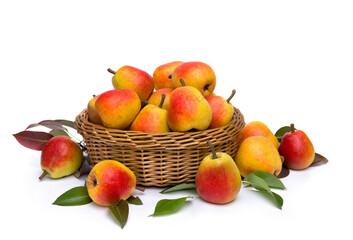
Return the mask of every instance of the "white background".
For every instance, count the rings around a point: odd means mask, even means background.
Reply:
[[[1,118],[1,195],[0,200],[1,234],[9,239],[31,238],[42,239],[196,239],[222,238],[226,236],[233,239],[320,238],[348,239],[351,233],[352,198],[350,194],[352,187],[352,118],[353,40],[353,5],[351,1],[181,1],[33,1],[1,1],[0,8],[1,36],[0,40]],[[112,88],[111,75],[105,70],[109,67],[117,69],[124,65],[134,66],[152,74],[157,66],[175,60],[191,61],[195,60],[207,63],[214,69],[217,77],[216,93],[227,98],[233,87],[238,91],[231,102],[244,114],[246,122],[256,120],[263,121],[274,132],[282,126],[294,123],[310,137],[317,152],[330,159],[327,165],[294,172],[283,180],[288,190],[277,192],[285,199],[282,211],[250,188],[242,188],[236,200],[229,204],[220,206],[207,203],[198,198],[194,199],[176,214],[164,217],[149,217],[159,199],[187,196],[194,193],[184,192],[167,195],[159,194],[160,189],[149,188],[144,193],[134,192],[143,200],[144,206],[131,206],[128,223],[122,231],[108,209],[93,204],[77,207],[61,207],[50,204],[61,194],[72,187],[83,185],[83,180],[72,176],[59,180],[46,179],[40,182],[40,152],[27,149],[18,144],[12,134],[24,130],[29,124],[48,119],[73,119],[86,105],[91,96]]]

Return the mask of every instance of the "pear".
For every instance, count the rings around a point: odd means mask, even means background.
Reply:
[[[169,127],[174,131],[185,132],[193,129],[200,130],[204,130],[208,128],[211,122],[212,118],[212,111],[210,106],[206,100],[202,95],[199,90],[193,87],[189,86],[185,86],[185,82],[181,78],[181,82],[183,86],[176,89],[171,93],[169,107],[167,113],[167,119]]]
[[[136,117],[132,123],[130,127],[130,130],[151,133],[161,133],[170,132],[170,129],[167,122],[167,110],[166,110],[162,108],[166,96],[163,92],[159,106],[156,106],[152,104],[149,104],[142,109]]]

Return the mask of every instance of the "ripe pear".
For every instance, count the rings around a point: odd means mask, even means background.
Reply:
[[[170,132],[170,129],[167,122],[167,110],[163,109],[162,106],[166,96],[163,92],[161,101],[158,107],[152,104],[149,104],[142,109],[136,117],[132,123],[130,127],[130,130],[151,133],[161,133]]]
[[[280,155],[284,157],[284,164],[287,168],[296,170],[300,170],[304,169],[308,167],[313,163],[315,156],[315,151],[312,143],[307,135],[303,131],[299,130],[295,130],[294,125],[295,124],[291,124],[291,132],[285,133],[283,137],[280,145],[279,150]]]
[[[205,98],[201,95],[200,91],[193,87],[189,86],[185,86],[177,88],[173,91],[170,97],[170,104],[167,113],[167,119],[169,127],[174,131],[185,132],[194,129],[199,130],[203,130],[207,129],[211,122],[212,118],[212,111],[208,103]]]
[[[282,162],[279,154],[277,149],[274,145],[268,138],[261,136],[255,136],[247,138],[241,143],[235,158],[235,162],[242,176],[245,177],[249,174],[254,171],[266,171],[277,176],[281,172],[282,168]]]
[[[173,83],[175,87],[181,87],[180,79],[184,80],[186,86],[190,86],[194,87],[200,91],[200,92],[205,98],[210,96],[214,90],[216,85],[216,77],[214,72],[212,68],[208,65],[202,62],[186,62],[176,67],[172,75]]]
[[[174,89],[168,88],[162,88],[164,89],[159,89],[152,93],[152,94],[148,100],[148,104],[152,104],[158,106],[159,106],[160,102],[161,102],[162,94],[165,94],[165,99],[162,108],[168,110],[170,102],[170,96],[173,90]]]
[[[130,66],[123,66],[115,72],[109,68],[108,71],[113,74],[112,82],[115,89],[130,89],[135,91],[138,95],[141,100],[147,100],[152,93],[154,89],[154,84],[152,76],[146,72],[137,68]]]
[[[43,170],[43,174],[38,179],[43,179],[47,174],[51,178],[55,179],[70,175],[74,173],[81,165],[83,161],[83,156],[81,148],[72,140],[68,137],[64,136],[55,136],[49,140],[44,146],[41,153],[41,167]]]
[[[239,171],[236,165],[233,160],[228,154],[221,152],[216,153],[210,141],[207,141],[212,151],[212,154],[207,155],[201,162],[197,172],[195,182],[197,191],[201,198],[209,202],[220,204],[224,204],[233,201],[239,193],[241,186],[241,176]]]
[[[121,163],[117,161],[111,160],[104,160],[95,165],[90,172],[87,178],[87,187],[88,193],[91,199],[96,203],[102,206],[112,206],[117,204],[122,199],[126,200],[128,198],[132,195],[136,187],[136,177],[134,173],[127,167]]]
[[[95,107],[95,102],[98,96],[94,95],[93,96],[88,103],[87,109],[88,115],[88,120],[92,123],[96,124],[103,125],[102,121]]]
[[[175,87],[172,80],[172,74],[175,68],[184,62],[180,61],[174,61],[162,65],[156,68],[153,74],[154,86],[156,90],[166,88],[170,88],[174,89]]]
[[[212,110],[212,120],[210,126],[209,124],[209,129],[221,127],[227,125],[231,121],[233,117],[234,109],[230,101],[234,95],[235,94],[235,90],[233,90],[231,95],[226,101],[223,97],[214,95],[214,96],[207,97],[206,99],[210,106]]]
[[[277,150],[279,146],[279,143],[277,139],[273,133],[271,131],[263,122],[257,121],[253,121],[248,123],[244,127],[239,134],[239,145],[247,138],[253,136],[263,136],[267,138],[273,143]]]
[[[136,116],[140,110],[141,106],[141,102],[136,92],[132,90],[128,89],[117,89],[113,90],[109,90],[99,95],[99,96],[96,100],[95,105],[103,124],[103,126],[110,128],[125,129],[129,126]]]

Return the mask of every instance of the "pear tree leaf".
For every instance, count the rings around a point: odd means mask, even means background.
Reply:
[[[129,204],[138,205],[143,205],[143,204],[140,198],[136,196],[137,197],[133,196],[131,196],[126,200]]]
[[[31,124],[28,126],[27,126],[26,130],[30,129],[31,128],[41,126],[46,127],[50,129],[57,129],[66,130],[66,128],[62,126],[61,122],[60,122],[53,120],[43,120],[43,121],[36,123]]]
[[[196,189],[196,185],[193,183],[183,183],[178,185],[177,185],[166,189],[160,192],[161,193],[167,193],[183,190],[192,189]]]
[[[53,135],[54,136],[65,136],[70,138],[69,134],[64,130],[62,129],[52,129],[49,133]]]
[[[282,189],[286,189],[284,185],[277,177],[270,173],[265,171],[255,171],[251,173],[245,178],[245,179],[252,175],[257,175],[255,176],[259,177],[265,181],[270,188]]]
[[[279,142],[281,142],[283,137],[285,133],[290,132],[291,132],[291,127],[289,126],[286,126],[282,127],[276,131],[278,132],[275,133],[275,135]]]
[[[62,119],[56,119],[58,120],[53,120],[56,122],[64,126],[70,127],[74,129],[76,129],[75,127],[75,123],[73,121]]]
[[[310,166],[310,167],[313,166],[317,166],[328,163],[328,160],[323,156],[317,153],[315,153],[315,157],[313,162]]]
[[[53,137],[53,135],[45,132],[37,131],[29,131],[25,130],[25,131],[20,132],[13,135],[19,143],[25,147],[26,147],[33,150],[37,150],[41,151],[47,141]]]
[[[163,199],[157,202],[154,213],[149,216],[155,216],[166,215],[171,214],[176,212],[183,206],[185,202],[188,198],[193,198],[190,196],[186,197],[185,197],[174,199]]]
[[[116,206],[110,206],[108,207],[113,214],[114,216],[120,224],[121,228],[123,229],[127,222],[129,213],[129,208],[128,203],[127,201],[122,199],[119,202]]]
[[[269,192],[271,191],[270,188],[267,183],[263,179],[258,176],[254,174],[249,174],[248,176],[244,178],[243,183],[247,183],[251,185],[256,189],[260,191]]]
[[[272,199],[272,200],[277,207],[282,210],[283,202],[283,198],[279,195],[273,192],[272,192],[268,194],[270,194],[271,195]]]
[[[54,205],[65,206],[73,206],[84,205],[89,203],[93,201],[92,200],[89,196],[87,189],[85,186],[78,186],[80,187],[75,187],[67,191],[58,197],[53,203]]]

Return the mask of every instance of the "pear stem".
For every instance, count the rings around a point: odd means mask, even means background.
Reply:
[[[41,180],[49,173],[45,170],[43,170],[43,172],[39,178],[39,180]]]
[[[185,84],[185,83],[184,79],[181,78],[180,81],[183,87],[187,86]]]
[[[227,100],[225,101],[228,103],[229,103],[231,99],[232,99],[236,92],[236,91],[237,90],[233,89],[231,94]]]
[[[116,71],[113,70],[109,68],[107,70],[109,73],[116,74]]]
[[[159,108],[162,108],[164,102],[166,97],[167,96],[163,93],[161,96],[161,100],[159,106]]]
[[[213,159],[217,159],[218,157],[215,151],[214,147],[211,142],[212,141],[208,140],[207,143],[210,148],[212,153],[212,157]]]
[[[291,133],[294,133],[295,131],[294,124],[293,123],[289,126],[291,126]]]

